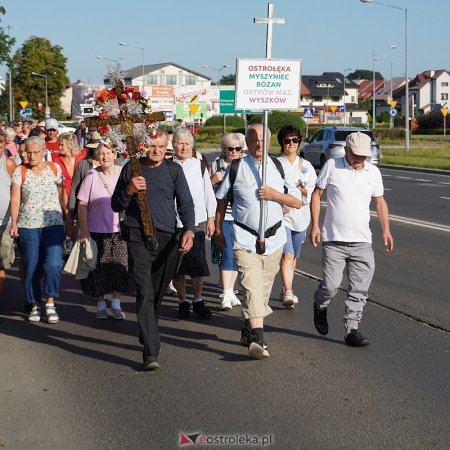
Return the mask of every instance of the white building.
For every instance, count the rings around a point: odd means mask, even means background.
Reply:
[[[124,70],[125,80],[125,85],[142,86],[146,97],[150,99],[150,103],[153,111],[164,111],[168,120],[178,119],[188,121],[206,119],[208,106],[210,102],[210,95],[211,79],[204,75],[172,62],[143,65]],[[109,85],[109,80],[105,79],[105,84]],[[188,105],[198,105],[198,107]]]

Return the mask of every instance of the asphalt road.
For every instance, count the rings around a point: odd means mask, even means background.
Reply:
[[[194,318],[181,321],[176,318],[177,304],[175,297],[167,296],[162,309],[160,324],[162,338],[161,369],[154,373],[140,372],[141,350],[138,344],[132,285],[124,301],[125,321],[96,321],[94,304],[81,293],[77,282],[67,277],[63,279],[61,300],[58,306],[61,322],[56,325],[27,323],[22,312],[23,297],[16,268],[8,272],[7,288],[0,302],[0,378],[1,382],[0,447],[10,449],[178,449],[182,434],[191,436],[201,433],[196,442],[237,438],[269,438],[272,449],[450,449],[449,327],[448,232],[393,220],[392,226],[397,248],[392,255],[384,255],[378,232],[374,233],[377,268],[361,328],[372,344],[367,348],[353,349],[343,345],[343,292],[339,292],[329,311],[330,333],[325,337],[317,335],[312,322],[312,298],[320,271],[320,251],[305,243],[299,276],[295,278],[294,287],[301,300],[295,310],[284,311],[277,299],[280,288],[279,276],[275,281],[271,303],[275,312],[266,320],[266,332],[271,358],[263,361],[249,360],[246,348],[239,345],[240,315],[237,307],[230,313],[219,312],[216,267],[205,286],[205,297],[214,311],[214,317],[206,323]],[[393,213],[400,215],[401,198],[394,183],[386,193]],[[229,440],[222,448],[233,448]],[[261,443],[251,448],[264,448]]]

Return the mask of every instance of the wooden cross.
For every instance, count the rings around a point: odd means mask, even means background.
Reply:
[[[90,117],[85,119],[85,122],[88,127],[96,127],[112,125],[120,125],[122,132],[126,139],[127,151],[130,157],[130,161],[133,177],[141,176],[141,168],[136,153],[135,145],[133,137],[133,124],[138,123],[161,121],[165,121],[165,114],[161,112],[146,114],[133,115],[129,113],[125,105],[123,103],[120,107],[120,114],[106,119],[101,119],[97,117]],[[145,191],[139,191],[136,194],[142,222],[144,235],[148,242],[155,238],[155,232],[151,215],[147,200]],[[118,99],[123,92],[123,84],[119,81],[114,84]]]

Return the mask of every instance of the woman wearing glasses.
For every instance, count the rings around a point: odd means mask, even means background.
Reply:
[[[278,158],[282,164],[286,174],[290,174],[302,195],[302,200],[303,206],[299,209],[293,209],[285,210],[283,218],[283,223],[286,229],[287,241],[283,249],[283,253],[281,261],[281,275],[283,284],[283,288],[280,298],[285,308],[293,309],[298,300],[298,296],[294,295],[292,286],[297,260],[300,256],[301,248],[306,236],[307,229],[310,223],[310,210],[309,205],[311,197],[317,178],[315,171],[311,163],[300,157],[297,154],[301,141],[301,132],[295,125],[285,125],[279,131],[277,137],[283,155]]]
[[[229,311],[235,306],[240,306],[241,303],[234,293],[234,286],[238,275],[233,249],[233,243],[231,237],[231,231],[233,223],[233,218],[231,212],[231,207],[228,203],[223,224],[223,234],[226,242],[226,246],[221,253],[219,260],[220,275],[223,288],[221,307],[222,311]],[[244,140],[242,135],[234,133],[226,133],[222,139],[221,144],[222,154],[213,161],[211,165],[211,181],[215,191],[223,180],[224,172],[233,159],[238,159],[243,156]]]
[[[38,322],[41,318],[40,302],[41,304],[40,265],[44,273],[44,290],[43,295],[46,300],[45,309],[45,316],[48,323],[57,323],[59,318],[55,308],[55,300],[59,298],[60,283],[62,264],[64,232],[64,217],[67,212],[67,200],[61,168],[57,164],[43,160],[46,150],[44,138],[32,137],[27,139],[25,146],[27,162],[15,169],[12,178],[10,212],[11,210],[11,223],[10,234],[12,238],[19,238],[20,250],[24,268],[24,276],[23,281],[26,301],[29,306],[30,314],[28,320],[32,322]]]

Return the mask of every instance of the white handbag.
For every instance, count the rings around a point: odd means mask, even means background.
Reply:
[[[76,275],[77,271],[80,252],[80,246],[79,242],[75,242],[73,246],[72,250],[66,263],[63,269],[63,272],[72,275]]]

